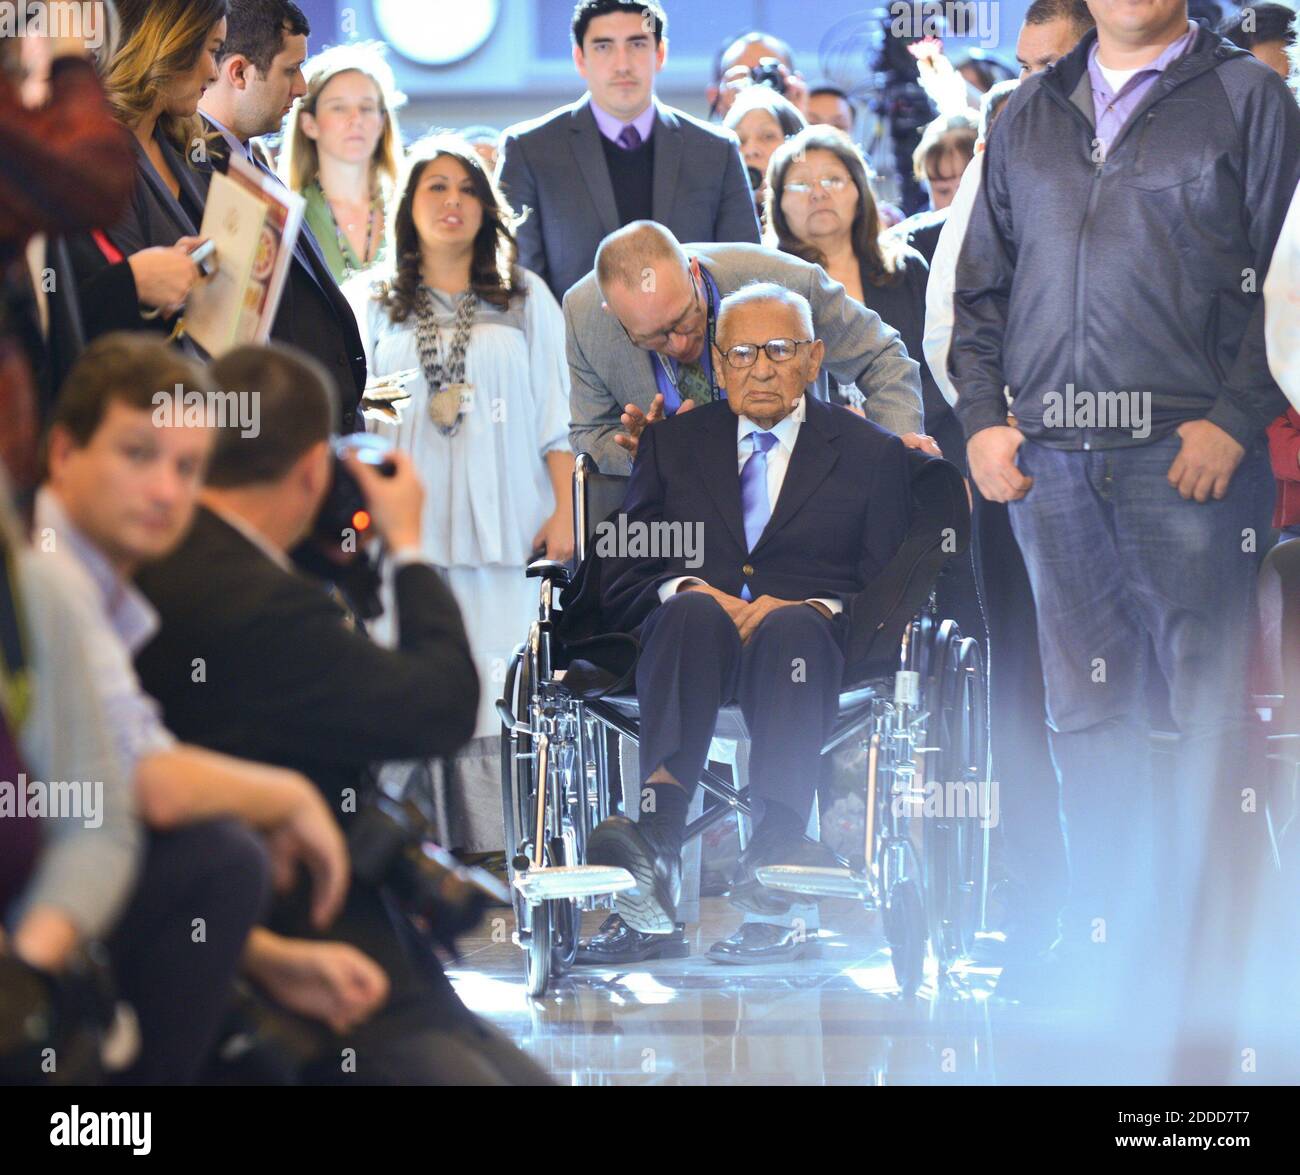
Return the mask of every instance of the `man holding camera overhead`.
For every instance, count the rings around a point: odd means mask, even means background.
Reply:
[[[666,15],[656,0],[579,0],[571,25],[575,65],[590,87],[586,96],[537,120],[516,125],[504,132],[497,179],[516,214],[529,213],[517,229],[520,265],[542,276],[558,300],[591,269],[601,239],[635,220],[656,220],[672,230],[679,240],[760,242],[749,185],[736,143],[729,134],[658,102],[654,94],[655,75],[663,68],[667,56]]]

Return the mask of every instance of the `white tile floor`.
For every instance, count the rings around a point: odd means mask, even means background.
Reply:
[[[493,911],[478,933],[462,941],[463,957],[448,970],[463,1000],[502,1029],[565,1084],[1077,1084],[1263,1081],[1270,1084],[1300,1081],[1300,1036],[1283,1034],[1274,1023],[1256,1035],[1262,1047],[1257,1073],[1239,1074],[1235,1046],[1173,1061],[1173,1051],[1145,1010],[1117,1025],[1096,1024],[1084,1016],[1011,1006],[989,998],[998,974],[993,969],[968,969],[937,991],[933,974],[914,999],[899,999],[878,919],[844,902],[824,905],[822,958],[768,966],[726,967],[702,957],[710,943],[733,932],[740,919],[723,899],[705,899],[702,923],[691,929],[691,958],[650,962],[621,969],[578,967],[554,983],[544,999],[530,1001],[523,987],[523,955],[510,940],[510,911]],[[588,933],[604,918],[600,913],[587,915]]]

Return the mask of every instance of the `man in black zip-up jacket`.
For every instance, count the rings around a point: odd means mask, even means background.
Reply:
[[[1300,169],[1300,108],[1276,75],[1244,52],[1187,21],[1185,0],[1154,0],[1139,9],[1110,0],[1091,0],[1098,28],[1052,68],[1021,83],[989,137],[983,182],[958,265],[950,373],[960,395],[956,410],[967,435],[970,470],[986,498],[1008,502],[1035,594],[1052,742],[1070,844],[1071,894],[1063,923],[1067,943],[1139,943],[1142,904],[1156,899],[1147,836],[1154,831],[1177,854],[1170,922],[1186,921],[1212,795],[1229,792],[1245,769],[1246,669],[1258,546],[1267,534],[1272,496],[1262,432],[1286,404],[1267,367],[1260,290]],[[1169,687],[1172,713],[1180,729],[1179,820],[1162,808],[1158,831],[1144,817],[1151,807],[1145,679],[1152,645]],[[1004,386],[1011,394],[1016,427],[1008,427]]]

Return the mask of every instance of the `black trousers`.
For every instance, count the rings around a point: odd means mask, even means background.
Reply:
[[[270,866],[261,838],[237,822],[222,819],[149,834],[142,871],[132,899],[108,944],[120,995],[134,1007],[141,1029],[141,1053],[132,1067],[119,1079],[128,1084],[185,1084],[195,1081],[221,1027],[248,933],[261,917],[270,894]]]
[[[372,1018],[344,1036],[322,1024],[289,1015],[264,1003],[262,1020],[270,1037],[285,1042],[297,1058],[295,1071],[286,1080],[309,1084],[428,1085],[550,1085],[551,1079],[537,1063],[471,1012],[458,997],[427,940],[415,931],[407,915],[379,888],[354,878],[342,913],[323,933],[308,922],[306,886],[276,904],[271,928],[287,936],[347,942],[381,965],[389,980],[389,998]],[[230,1075],[214,1074],[214,1080],[231,1081]]]
[[[828,620],[810,605],[783,607],[768,616],[743,646],[734,623],[714,599],[698,591],[677,594],[653,611],[640,630],[642,651],[635,675],[641,719],[640,772],[642,784],[661,765],[692,792],[705,765],[720,707],[738,700],[751,737],[750,784],[753,797],[780,803],[804,819],[808,818],[820,771],[820,751],[834,723],[844,663],[837,621]]]

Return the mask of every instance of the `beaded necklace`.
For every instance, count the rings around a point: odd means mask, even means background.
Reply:
[[[367,222],[367,233],[364,254],[360,259],[360,265],[354,265],[353,260],[356,256],[336,216],[332,205],[325,193],[318,178],[314,183],[324,202],[334,226],[338,245],[345,269],[344,278],[366,268],[379,258],[370,256],[374,241],[374,233],[381,207],[381,201],[377,195],[373,196],[370,205]]]

